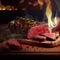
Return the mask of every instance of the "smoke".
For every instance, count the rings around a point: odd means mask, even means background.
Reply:
[[[30,19],[34,20],[33,16],[27,13],[26,13],[24,17]]]

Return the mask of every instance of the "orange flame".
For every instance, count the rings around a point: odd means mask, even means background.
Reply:
[[[37,0],[38,4],[40,5],[40,9],[44,8],[43,7],[43,3],[44,5],[43,0]]]

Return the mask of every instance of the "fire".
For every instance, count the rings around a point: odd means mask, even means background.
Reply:
[[[57,25],[57,18],[56,16],[52,22],[52,8],[50,0],[46,0],[47,5],[46,10],[46,16],[48,20],[48,27],[50,28],[48,28],[51,34],[53,28]]]
[[[41,7],[43,4],[43,0],[38,0],[38,2],[40,5]]]
[[[38,4],[40,5],[40,9],[44,8],[43,7],[43,3],[44,5],[43,0],[37,0]]]
[[[54,20],[54,26],[57,26],[58,20],[57,22],[57,17],[55,17]]]
[[[50,0],[47,0],[47,4],[45,5],[47,5],[46,10],[46,16],[48,20],[48,23],[49,31],[52,32],[52,29],[51,29],[53,25],[51,17],[52,17],[52,9]]]
[[[52,10],[51,1],[49,0],[38,0],[38,5],[39,3],[40,7],[43,7],[44,1],[46,4],[46,12],[45,13],[48,20],[48,28],[51,34],[53,28],[57,25],[57,17],[54,18],[54,20],[52,20]]]

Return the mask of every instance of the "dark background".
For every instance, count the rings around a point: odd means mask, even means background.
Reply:
[[[14,19],[17,19],[15,18],[20,16],[23,17],[24,12],[19,10],[20,11],[0,11],[0,24],[8,23]]]
[[[6,11],[8,10],[2,11],[0,11],[0,24],[9,23],[9,22],[17,17],[23,17],[35,20],[42,21],[48,21],[44,19],[47,18],[45,16],[45,8],[46,10],[45,6],[46,8],[45,3],[42,10],[41,11],[39,5],[35,7],[27,5],[28,2],[30,1],[35,2],[37,0],[25,0],[24,4],[19,4],[19,1],[21,0],[1,0],[1,3],[5,6],[9,5],[13,5],[18,8],[17,12],[16,10],[12,11]],[[53,6],[52,10],[53,14],[52,17],[55,17],[57,11],[58,16],[60,16],[60,12],[59,8],[60,10],[59,6],[59,2],[58,4],[59,0],[55,0],[51,0],[52,4],[52,8]],[[28,9],[24,11],[20,9],[23,7],[26,6],[27,8]],[[57,1],[57,3],[55,2]]]

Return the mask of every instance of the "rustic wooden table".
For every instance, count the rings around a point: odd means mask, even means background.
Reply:
[[[0,51],[0,55],[48,55],[46,56],[50,55],[48,56],[52,55],[56,55],[54,56],[59,55],[60,55],[60,46],[53,47],[47,48],[48,47],[35,46],[30,45],[22,44],[23,45],[23,49],[21,50],[12,50],[5,52],[7,51],[1,52]],[[4,25],[0,25],[1,28],[4,28],[8,26],[3,27],[5,26]]]

